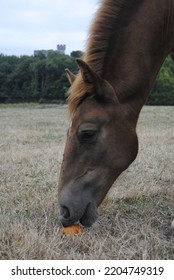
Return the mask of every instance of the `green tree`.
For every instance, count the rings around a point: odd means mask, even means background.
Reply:
[[[4,56],[2,53],[0,56],[0,103],[6,102],[10,99],[11,91],[10,87],[9,86],[9,81],[12,74],[16,66],[19,62],[20,61],[18,57],[14,56]]]
[[[47,57],[44,54],[40,53],[36,56],[23,56],[19,57],[13,56],[6,56],[0,53],[0,103],[7,102],[28,102],[32,101],[37,102],[65,102],[66,97],[66,93],[69,87],[69,83],[65,73],[65,68],[69,68],[74,74],[77,73],[78,69],[76,62],[76,58],[82,56],[82,52],[78,51],[73,51],[70,56],[61,54],[56,51],[49,51]],[[158,76],[148,100],[146,104],[155,105],[174,105],[174,62],[169,58],[167,58]]]
[[[169,58],[167,58],[161,70],[158,75],[157,79],[154,85],[151,93],[147,102],[147,104],[152,105],[174,105],[174,65],[173,61]]]
[[[77,58],[81,58],[83,56],[83,52],[78,50],[76,51],[72,51],[70,55],[72,56],[70,57]]]

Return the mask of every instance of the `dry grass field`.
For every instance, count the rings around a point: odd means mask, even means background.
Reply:
[[[34,105],[0,106],[0,259],[146,259],[174,259],[174,229],[170,226],[174,216],[174,107],[144,107],[140,117],[137,130],[139,137],[139,153],[137,158],[130,168],[121,175],[112,188],[99,210],[99,220],[90,228],[85,230],[83,234],[76,237],[68,236],[61,236],[61,226],[58,220],[57,189],[57,184],[67,128],[69,124],[67,107]]]

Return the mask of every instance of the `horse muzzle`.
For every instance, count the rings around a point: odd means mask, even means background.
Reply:
[[[72,225],[78,221],[80,221],[81,224],[86,227],[89,227],[97,220],[98,216],[97,208],[94,203],[90,202],[84,207],[75,207],[73,208],[69,206],[61,205],[60,208],[60,222],[61,222],[63,226],[68,226]]]

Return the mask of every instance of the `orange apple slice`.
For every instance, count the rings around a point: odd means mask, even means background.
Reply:
[[[80,234],[84,231],[84,228],[78,225],[70,225],[72,226],[63,227],[61,234],[64,235],[69,234],[73,236],[76,236]]]

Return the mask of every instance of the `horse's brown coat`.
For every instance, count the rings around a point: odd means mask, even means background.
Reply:
[[[174,0],[103,0],[90,29],[86,51],[83,60],[77,60],[80,70],[75,78],[70,72],[67,73],[71,83],[70,94],[68,101],[72,124],[68,132],[59,185],[59,200],[61,211],[61,220],[64,225],[70,225],[79,219],[85,226],[90,226],[97,217],[96,209],[119,174],[128,167],[137,155],[138,149],[136,130],[136,125],[140,111],[146,100],[158,72],[166,56],[174,52]]]

